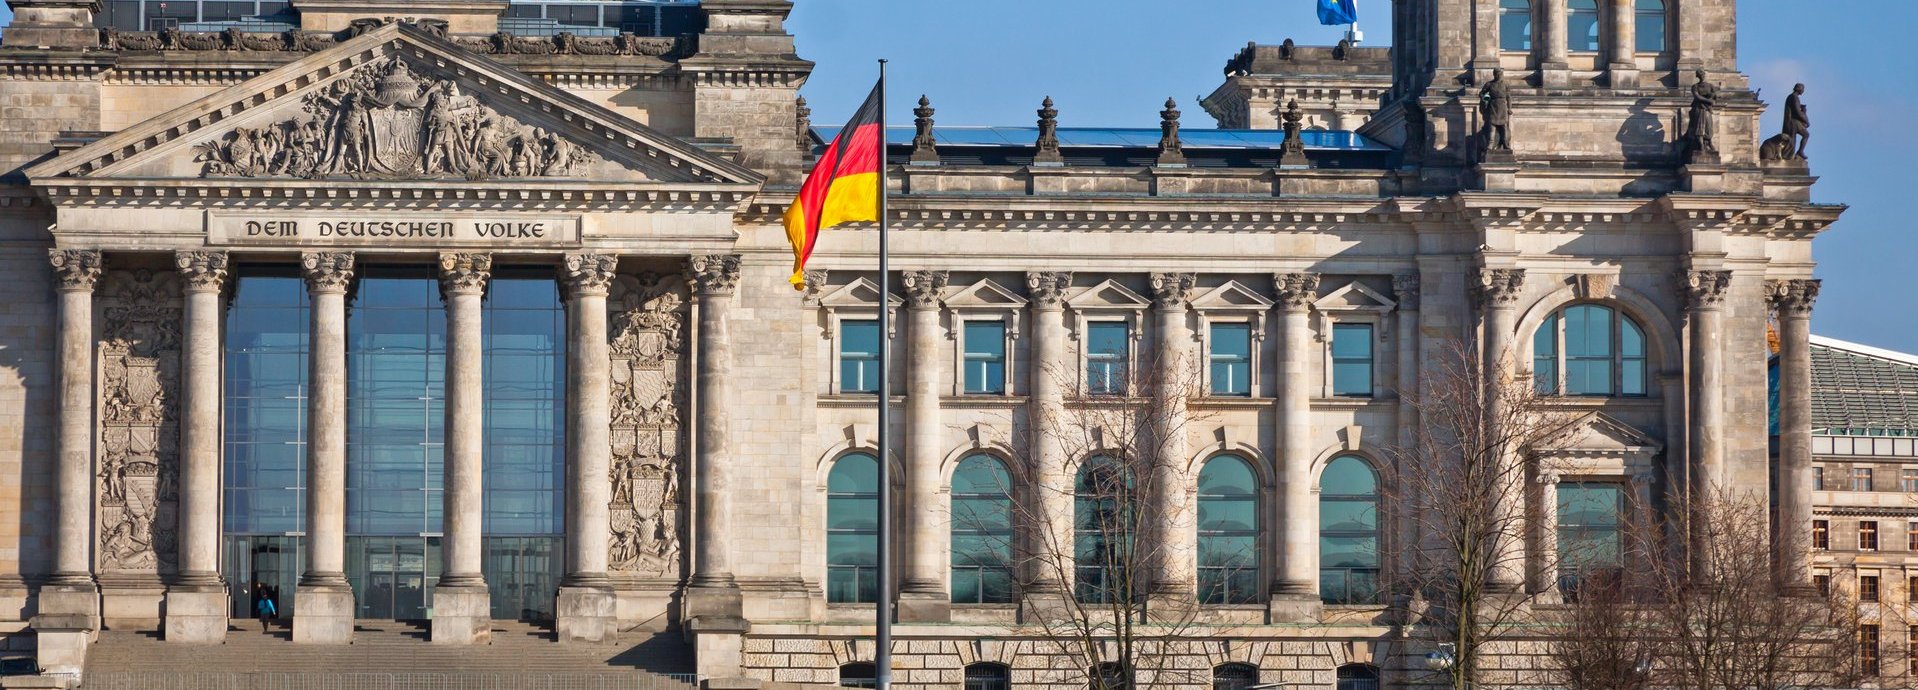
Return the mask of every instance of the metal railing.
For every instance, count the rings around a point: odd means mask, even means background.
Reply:
[[[341,673],[319,672],[210,672],[188,673],[141,672],[137,673],[87,673],[81,686],[82,690],[691,690],[698,687],[698,678],[692,674],[626,673],[524,674],[498,673]]]

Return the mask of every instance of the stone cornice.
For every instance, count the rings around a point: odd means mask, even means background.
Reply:
[[[444,181],[315,181],[276,179],[195,179],[145,180],[76,178],[44,180],[34,188],[55,205],[70,207],[132,207],[251,208],[263,210],[289,210],[307,208],[371,208],[409,210],[510,210],[655,211],[736,213],[752,202],[757,190],[742,185],[625,183],[563,180],[465,182],[453,186]]]

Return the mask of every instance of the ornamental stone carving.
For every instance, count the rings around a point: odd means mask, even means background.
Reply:
[[[52,249],[49,253],[49,259],[52,265],[58,287],[62,290],[93,290],[100,278],[105,263],[101,252],[92,250]]]
[[[345,292],[354,275],[354,254],[350,252],[311,252],[302,254],[302,269],[309,290],[316,293]]]
[[[189,291],[217,291],[221,289],[228,275],[229,256],[223,252],[201,251],[178,251],[175,256],[175,265],[182,276]]]
[[[1176,310],[1186,308],[1191,291],[1196,287],[1197,277],[1195,273],[1152,273],[1149,278],[1155,308],[1163,310]]]
[[[1394,294],[1394,298],[1400,310],[1410,311],[1419,309],[1420,291],[1420,278],[1418,274],[1395,274],[1392,278],[1392,287]]]
[[[915,310],[934,309],[938,307],[944,289],[949,283],[949,273],[945,271],[906,271],[901,274],[901,283],[904,290],[908,307]]]
[[[681,571],[681,481],[684,462],[683,413],[686,404],[685,331],[687,297],[682,282],[668,275],[649,273],[615,279],[609,300],[611,375],[611,437],[612,447],[609,562],[611,570],[646,577],[677,579]]]
[[[1509,308],[1516,303],[1524,283],[1525,275],[1524,269],[1506,268],[1502,269],[1480,269],[1475,291],[1481,306],[1489,308]]]
[[[1723,305],[1732,277],[1732,272],[1728,270],[1692,270],[1684,272],[1683,283],[1688,306],[1693,309],[1716,309]]]
[[[829,278],[829,271],[825,269],[806,269],[804,273],[804,290],[802,301],[809,306],[817,306],[823,297]]]
[[[179,444],[180,349],[183,313],[180,274],[142,270],[110,273],[103,282],[101,338],[97,351],[100,380],[97,485],[98,560],[102,573],[168,573],[176,569]]]
[[[455,82],[415,76],[405,60],[386,58],[304,96],[300,115],[260,127],[240,127],[194,147],[204,177],[374,178],[490,178],[565,177],[598,160],[595,154],[559,135],[518,122],[480,103],[476,97],[462,93]]]
[[[447,294],[480,294],[484,292],[487,282],[491,278],[492,255],[487,253],[440,253],[439,258],[441,289]]]
[[[1767,280],[1767,297],[1772,309],[1782,318],[1809,318],[1814,304],[1821,287],[1821,281],[1816,279]]]
[[[700,295],[719,296],[731,295],[736,290],[740,275],[740,256],[736,255],[715,255],[692,256],[688,264],[688,276]]]
[[[1063,309],[1065,293],[1072,283],[1072,272],[1027,272],[1028,297],[1031,305],[1038,309],[1047,311]]]
[[[561,284],[569,295],[606,295],[615,276],[618,260],[617,256],[605,254],[566,254],[561,269]]]
[[[1277,300],[1285,311],[1301,311],[1307,309],[1317,297],[1320,275],[1316,273],[1282,273],[1273,275]]]

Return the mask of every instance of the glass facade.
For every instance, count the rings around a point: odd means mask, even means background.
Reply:
[[[295,584],[301,570],[301,536],[305,528],[305,436],[307,393],[308,298],[303,280],[292,270],[250,271],[236,281],[225,332],[223,514],[226,549],[226,573],[232,590],[232,614],[242,618],[252,616],[251,594],[255,583],[279,589],[279,606],[284,616],[293,612]]]
[[[1330,604],[1370,604],[1378,602],[1378,581],[1380,566],[1379,536],[1379,501],[1377,476],[1368,463],[1354,456],[1342,456],[1332,460],[1322,473],[1320,485],[1320,572],[1322,600]]]
[[[489,283],[482,316],[484,403],[484,573],[492,595],[493,617],[505,619],[544,620],[553,617],[553,595],[564,572],[564,530],[566,319],[557,283],[547,268],[499,269]]]
[[[549,35],[565,29],[584,35],[608,35],[623,32],[644,36],[675,36],[701,33],[706,20],[696,0],[564,0],[514,1],[507,8],[501,28],[523,35]],[[95,26],[126,31],[158,31],[171,28],[218,30],[226,27],[210,23],[230,23],[244,31],[277,32],[299,22],[286,0],[103,0],[95,17]]]

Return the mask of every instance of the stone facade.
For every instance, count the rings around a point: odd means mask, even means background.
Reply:
[[[842,326],[892,310],[898,491],[901,603],[895,658],[903,686],[950,687],[969,663],[1005,663],[1015,686],[1064,688],[1085,682],[1040,631],[1038,607],[950,602],[950,476],[973,453],[1003,459],[1032,510],[1064,519],[1075,456],[1060,439],[1032,432],[1086,391],[1092,324],[1124,323],[1129,368],[1208,358],[1213,324],[1244,324],[1250,334],[1245,395],[1166,395],[1177,412],[1156,449],[1180,462],[1151,500],[1171,513],[1191,509],[1202,462],[1230,452],[1257,468],[1257,593],[1248,603],[1198,607],[1194,628],[1146,683],[1201,688],[1221,663],[1252,664],[1260,682],[1330,686],[1357,664],[1394,686],[1419,682],[1426,635],[1381,604],[1322,602],[1317,476],[1333,458],[1354,455],[1392,477],[1387,447],[1408,442],[1418,417],[1410,395],[1450,348],[1478,347],[1486,363],[1539,377],[1536,334],[1569,306],[1600,305],[1638,325],[1643,368],[1611,395],[1557,395],[1553,403],[1586,414],[1576,442],[1539,462],[1541,478],[1617,483],[1659,507],[1707,489],[1764,497],[1778,473],[1781,534],[1809,531],[1811,443],[1768,448],[1767,326],[1777,318],[1787,354],[1807,351],[1812,239],[1844,210],[1811,202],[1805,162],[1758,160],[1760,102],[1736,69],[1730,0],[1670,2],[1667,51],[1565,55],[1544,35],[1531,53],[1497,51],[1494,0],[1395,3],[1394,48],[1248,46],[1204,105],[1225,128],[1352,130],[1349,146],[1274,140],[1272,150],[1225,150],[1167,119],[1162,144],[1104,153],[1059,146],[892,148],[891,242],[895,294],[881,294],[872,224],[831,231],[794,291],[783,218],[808,160],[796,95],[812,66],[795,52],[784,0],[704,0],[705,29],[694,39],[504,35],[478,2],[422,3],[403,22],[351,15],[353,2],[294,0],[301,28],[285,34],[99,31],[85,2],[15,0],[0,65],[0,427],[48,432],[0,435],[0,632],[12,646],[36,641],[44,671],[78,672],[94,631],[159,628],[172,640],[219,640],[224,597],[217,490],[220,444],[206,442],[221,401],[210,386],[222,280],[255,265],[298,266],[312,304],[307,523],[293,639],[314,644],[349,642],[355,601],[343,575],[347,304],[368,263],[418,264],[439,275],[449,323],[448,405],[471,410],[484,286],[499,266],[551,266],[568,309],[565,576],[553,593],[560,639],[596,642],[624,629],[673,629],[691,638],[708,679],[831,684],[845,665],[871,661],[871,605],[828,602],[827,477],[841,455],[876,451],[873,399],[841,385]],[[470,423],[447,425],[446,559],[432,641],[471,645],[487,637],[476,544],[482,462]],[[987,318],[1005,324],[1003,391],[968,394],[964,323]],[[1552,606],[1553,523],[1542,517],[1514,548],[1530,558],[1497,583]],[[1153,530],[1171,554],[1155,572],[1155,597],[1190,604],[1196,592],[1192,524]],[[1370,326],[1371,386],[1355,395],[1334,391],[1334,330]],[[1688,155],[1677,115],[1693,103],[1696,68],[1718,89],[1713,160]],[[1393,505],[1381,515],[1380,583],[1403,594],[1416,522]],[[1502,68],[1511,151],[1483,151],[1480,94]],[[1513,640],[1488,684],[1538,684],[1524,640]],[[1785,408],[1805,410],[1809,373],[1784,377]],[[1554,505],[1554,481],[1539,481],[1510,510]],[[1632,46],[1622,21],[1605,30],[1609,46]]]

